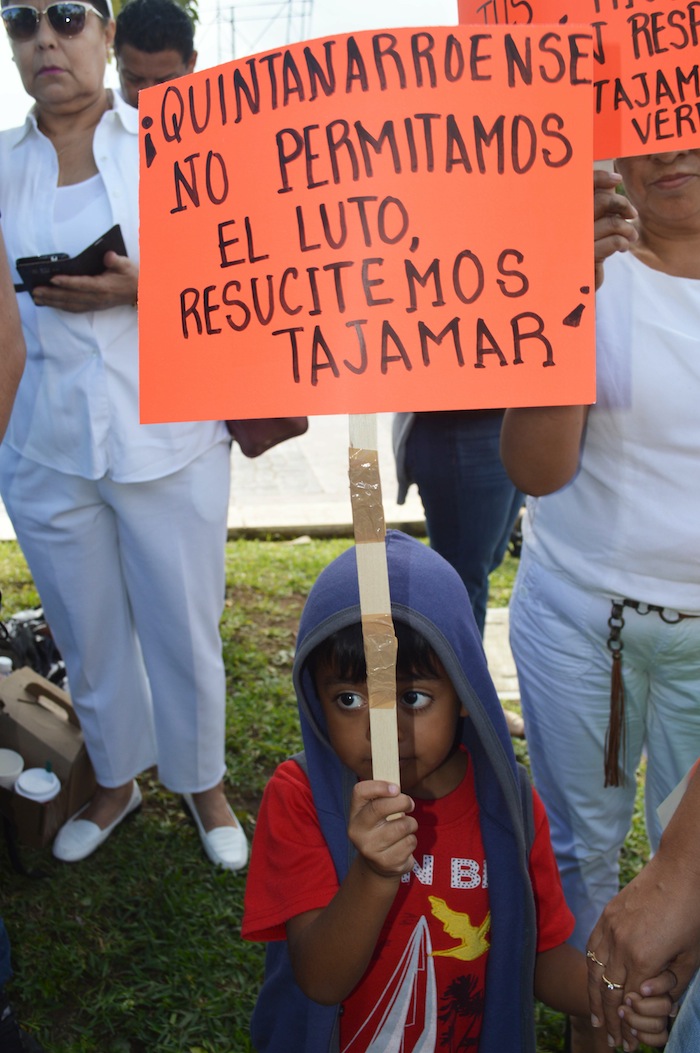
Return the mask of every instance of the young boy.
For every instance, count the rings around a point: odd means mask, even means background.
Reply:
[[[266,976],[253,1019],[252,1036],[256,1050],[291,1053],[388,1051],[478,1050],[482,1053],[535,1053],[533,994],[568,1013],[587,1013],[585,958],[566,943],[574,922],[564,902],[543,808],[535,795],[533,823],[524,820],[532,790],[522,790],[502,711],[490,677],[465,588],[450,564],[421,543],[393,530],[386,537],[393,619],[399,643],[397,670],[398,726],[402,789],[372,779],[368,708],[355,553],[351,548],[324,570],[311,592],[301,620],[294,674],[306,754],[281,764],[267,787],[256,829],[246,893],[243,936],[268,941]],[[634,998],[627,1011],[642,1040],[661,1042],[671,1004],[660,977],[655,998]]]

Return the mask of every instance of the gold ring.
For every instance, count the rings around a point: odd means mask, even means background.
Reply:
[[[604,969],[605,967],[604,963],[601,962],[589,948],[586,952],[586,957],[595,963],[595,964]]]
[[[611,981],[603,974],[601,978],[602,981],[610,991],[617,990],[624,990],[624,984],[618,984]]]

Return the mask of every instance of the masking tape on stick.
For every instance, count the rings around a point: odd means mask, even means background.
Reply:
[[[393,708],[396,704],[396,667],[397,643],[391,614],[362,616],[362,624],[370,708]]]
[[[385,540],[385,524],[379,471],[378,454],[376,450],[349,448],[349,469],[350,491],[355,541],[360,544]]]

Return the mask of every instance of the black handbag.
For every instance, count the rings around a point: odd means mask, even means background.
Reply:
[[[288,439],[300,436],[308,430],[308,416],[292,417],[229,420],[225,422],[229,432],[233,438],[237,442],[245,456],[251,458],[259,456],[274,446]]]
[[[44,617],[42,607],[19,612],[0,622],[0,655],[11,658],[13,669],[29,667],[57,686],[63,688],[66,681],[66,672],[65,665]]]

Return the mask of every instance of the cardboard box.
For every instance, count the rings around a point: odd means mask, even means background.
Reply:
[[[27,845],[38,847],[50,844],[62,824],[91,798],[95,789],[95,777],[85,745],[82,732],[69,695],[26,666],[0,681],[0,746],[17,751],[24,759],[25,768],[50,766],[61,782],[61,791],[53,800],[43,803],[33,801],[0,787],[0,811],[16,825],[19,839]]]

